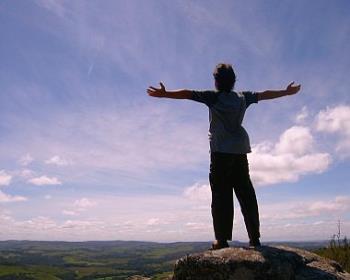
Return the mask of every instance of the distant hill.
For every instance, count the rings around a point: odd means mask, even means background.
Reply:
[[[61,279],[67,280],[80,279],[84,280],[91,279],[125,279],[132,275],[142,275],[157,278],[157,275],[165,275],[172,272],[175,261],[179,258],[191,253],[201,252],[209,248],[211,243],[209,242],[186,242],[164,243],[133,241],[98,241],[76,242],[48,241],[22,241],[10,240],[8,241],[0,241],[0,279],[22,279],[20,280],[32,279],[54,280]],[[312,250],[326,246],[329,241],[317,241],[313,242],[272,242],[264,243],[267,245],[285,245]],[[235,241],[230,244],[232,246],[245,246],[245,243]]]

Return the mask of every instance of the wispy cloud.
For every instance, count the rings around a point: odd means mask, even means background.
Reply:
[[[66,166],[71,164],[68,160],[64,159],[57,155],[54,156],[46,160],[45,161],[46,164],[50,164],[60,166]]]
[[[151,218],[145,223],[150,226],[154,226],[160,224],[160,219],[158,218]]]
[[[27,199],[26,197],[20,196],[14,195],[16,196],[10,195],[5,193],[0,190],[0,203],[18,202],[22,201],[26,201]]]
[[[306,106],[303,106],[300,112],[296,115],[295,120],[295,121],[297,124],[301,124],[305,122],[309,115],[309,114],[308,110]]]
[[[27,199],[26,197],[17,195],[11,195],[7,194],[0,190],[0,203],[6,203],[13,202],[26,201]],[[0,170],[0,186],[6,186],[10,185],[12,179],[12,175],[7,174],[5,170]]]
[[[65,16],[66,12],[66,9],[64,5],[65,1],[53,0],[35,0],[35,3],[39,6],[46,9],[51,12],[60,17],[61,17]]]
[[[213,232],[209,201],[205,201],[199,198],[197,202],[204,207],[200,209],[195,201],[181,194],[177,196],[119,197],[104,197],[104,204],[98,204],[88,209],[86,215],[73,210],[66,210],[60,211],[61,217],[69,216],[69,219],[56,219],[46,215],[40,215],[24,220],[16,219],[9,213],[0,217],[4,229],[0,234],[1,239],[10,236],[17,238],[33,238],[38,235],[40,239],[87,240],[119,239],[148,240],[155,240],[154,232],[157,232],[156,241],[207,240],[213,238]],[[346,214],[349,209],[349,196],[338,196],[328,199],[288,200],[288,202],[268,203],[260,203],[261,221],[261,228],[265,240],[285,240],[292,237],[297,240],[326,239],[331,235],[336,227],[334,223],[340,218],[344,224],[343,230],[348,230],[350,226],[346,219]],[[237,211],[234,228],[235,239],[246,240],[247,235],[241,214]],[[127,208],[130,204],[134,205],[133,209]],[[298,233],[293,233],[294,229],[298,229]],[[102,196],[97,199],[102,201]],[[314,236],[310,233],[314,230]],[[45,234],[41,231],[45,229]]]
[[[19,159],[19,163],[23,166],[25,166],[29,165],[32,161],[33,163],[34,158],[29,154],[27,154],[23,156]]]
[[[76,212],[72,210],[64,210],[63,209],[62,214],[70,216],[78,216],[79,214],[79,212]]]
[[[206,202],[210,201],[211,197],[211,190],[209,185],[207,184],[203,184],[197,183],[185,189],[183,193],[184,197],[185,197],[191,200],[196,201],[202,202]]]
[[[32,178],[28,180],[29,183],[40,186],[47,185],[61,185],[62,183],[58,178],[54,177],[49,177],[45,175],[42,176],[33,178]]]
[[[323,198],[327,193],[323,190],[310,200],[298,205],[305,197],[292,188],[285,190],[291,206],[261,204],[263,214],[279,213],[288,220],[264,218],[262,225],[263,235],[269,238],[309,238],[327,236],[335,215],[344,215],[341,196],[349,194],[346,186],[349,148],[348,117],[348,67],[349,23],[347,4],[333,5],[325,2],[316,7],[311,3],[289,3],[276,7],[268,1],[257,1],[250,5],[243,1],[204,2],[169,1],[161,4],[157,1],[102,2],[38,0],[24,7],[22,2],[6,4],[0,13],[4,23],[1,34],[5,43],[0,56],[4,66],[0,71],[0,135],[0,186],[11,185],[11,193],[2,194],[3,201],[14,201],[20,197],[28,198],[26,203],[9,203],[5,205],[11,212],[0,212],[1,238],[65,239],[72,240],[97,239],[151,239],[156,235],[159,240],[207,240],[212,238],[210,210],[210,189],[207,180],[208,161],[207,108],[191,102],[151,99],[146,96],[145,88],[161,80],[171,89],[180,87],[197,88],[213,88],[212,69],[220,61],[234,63],[238,76],[237,89],[260,90],[283,87],[291,78],[303,84],[299,95],[261,103],[248,109],[244,125],[250,133],[254,152],[249,155],[251,172],[255,185],[274,185],[289,182],[298,189],[302,184],[319,185],[322,179],[333,181],[345,177],[328,200]],[[23,183],[42,185],[61,185],[63,179],[66,188],[52,188],[51,199],[45,199],[48,188],[34,188]],[[244,225],[239,214],[235,226],[235,237],[246,238]],[[273,201],[279,194],[278,188],[260,188],[258,192],[267,192]],[[101,193],[108,188],[109,198],[101,197]],[[294,217],[288,215],[287,211],[295,213]]]
[[[96,205],[97,203],[94,201],[90,199],[86,198],[82,198],[80,199],[79,199],[74,202],[74,206],[78,207],[80,209],[84,209],[92,207]]]
[[[0,186],[5,185],[9,185],[11,183],[12,177],[11,175],[7,174],[5,170],[0,170]]]
[[[94,200],[84,197],[74,201],[73,204],[68,207],[68,209],[64,209],[62,212],[62,214],[69,216],[78,216],[83,212],[88,210],[98,205],[98,203]]]
[[[312,217],[314,218],[331,220],[335,221],[343,216],[345,218],[346,214],[350,208],[350,196],[337,196],[332,198],[326,199],[317,199],[297,201],[295,200],[289,200],[288,203],[281,203],[265,204],[261,206],[262,212],[262,217],[263,221],[268,223],[273,222],[278,223],[281,221],[288,221],[291,223],[295,220],[303,221],[304,219]]]
[[[206,123],[199,124],[184,123],[176,119],[180,117],[186,118],[188,113],[176,113],[167,106],[156,103],[152,105],[134,106],[130,104],[127,109],[121,109],[114,111],[110,108],[92,111],[88,108],[78,113],[71,113],[59,114],[49,122],[42,120],[42,125],[48,127],[44,136],[41,132],[37,121],[28,120],[15,124],[32,134],[32,141],[28,141],[27,145],[38,158],[46,157],[56,151],[60,154],[45,160],[47,164],[64,166],[73,162],[81,168],[104,168],[129,171],[139,174],[143,174],[156,167],[161,169],[185,166],[195,166],[202,163],[206,159],[208,147],[206,133]],[[16,137],[15,142],[21,142]],[[12,149],[21,149],[17,146]]]
[[[17,175],[19,176],[26,179],[33,178],[35,176],[35,172],[33,170],[29,169],[25,169],[21,170],[15,173],[19,174]]]

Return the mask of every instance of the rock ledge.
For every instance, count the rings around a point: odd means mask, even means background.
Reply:
[[[258,280],[293,280],[316,280],[337,279],[350,280],[350,274],[345,272],[337,262],[321,257],[313,253],[300,249],[283,246],[269,247],[271,246],[263,246],[257,249],[241,248],[229,248],[213,251],[207,251],[200,253],[188,255],[183,258],[178,260],[175,265],[173,280]]]

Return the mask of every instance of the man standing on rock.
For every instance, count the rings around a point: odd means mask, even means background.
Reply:
[[[272,99],[284,96],[296,94],[300,89],[300,85],[289,84],[285,90],[269,90],[261,92],[244,91],[240,92],[233,91],[236,79],[234,71],[230,64],[218,64],[214,70],[215,90],[200,91],[184,89],[168,91],[161,82],[159,88],[149,87],[146,92],[151,96],[178,99],[189,99],[206,104],[209,108],[209,118],[210,126],[209,131],[210,151],[211,157],[209,178],[212,194],[212,202],[211,206],[214,230],[216,239],[212,245],[212,249],[221,249],[229,246],[227,241],[232,239],[233,217],[233,189],[241,206],[241,208],[249,238],[249,245],[255,247],[260,246],[259,215],[255,192],[250,179],[247,155],[251,151],[249,137],[242,125],[243,118],[246,110],[251,104],[263,100]]]

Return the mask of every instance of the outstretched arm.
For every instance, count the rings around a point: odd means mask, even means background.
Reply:
[[[265,100],[277,98],[289,95],[293,95],[300,91],[301,85],[294,85],[294,82],[293,82],[289,84],[285,90],[268,90],[261,92],[257,92],[258,100]]]
[[[190,90],[184,89],[169,91],[166,90],[164,84],[162,83],[160,83],[160,88],[156,88],[152,86],[150,86],[147,90],[148,95],[154,97],[163,97],[177,99],[191,99],[192,95],[192,93]]]

